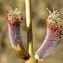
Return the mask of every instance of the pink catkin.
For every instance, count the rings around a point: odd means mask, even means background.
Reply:
[[[14,13],[13,10],[11,13],[7,11],[5,15],[8,23],[8,28],[10,41],[13,49],[14,49],[15,52],[18,57],[23,59],[26,60],[29,58],[29,55],[25,47],[24,46],[24,45],[21,38],[20,28],[21,22],[23,19],[22,13],[21,15],[19,11],[18,13],[18,9],[15,9]]]
[[[59,15],[59,11],[58,13],[56,9],[56,12],[54,9],[52,13],[49,9],[49,15],[46,19],[47,30],[47,34],[42,44],[39,48],[35,53],[35,58],[38,59],[42,59],[48,56],[57,43],[59,39],[59,37],[60,39],[62,34],[63,28],[63,26],[61,21],[60,20]]]
[[[14,22],[10,20],[9,19],[9,15],[11,18],[11,14],[10,16],[7,10],[5,14],[5,15],[8,22],[8,24],[9,36],[12,47],[15,45],[19,44],[19,45],[23,47],[21,48],[25,48],[22,46],[24,46],[22,42],[21,36],[20,33],[20,25],[23,18],[21,13],[21,20],[19,22],[19,19],[14,19],[17,21],[15,22]]]
[[[52,29],[47,28],[47,34],[44,41],[43,42],[41,46],[35,54],[36,54],[40,57],[38,58],[43,58],[47,57],[56,44],[57,44],[59,37],[57,34],[58,33],[51,30]]]
[[[8,24],[9,35],[10,41],[12,45],[12,47],[15,45],[19,44],[23,49],[24,47],[24,45],[23,45],[20,33],[20,26],[18,25],[14,25]]]

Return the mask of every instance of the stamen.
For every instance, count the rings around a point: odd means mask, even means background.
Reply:
[[[23,17],[20,11],[19,12],[17,7],[13,12],[13,10],[9,11],[7,11],[5,15],[6,15],[8,21],[11,23],[21,22],[22,19],[23,21]]]
[[[48,8],[47,10],[49,11],[49,15],[47,19],[46,18],[47,28],[48,26],[51,30],[56,31],[57,31],[58,35],[60,36],[62,33],[63,27],[61,19],[59,17],[59,13],[56,9],[55,11],[53,7],[53,12],[51,12]],[[61,28],[61,33],[60,31]]]

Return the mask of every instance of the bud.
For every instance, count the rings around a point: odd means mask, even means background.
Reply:
[[[18,57],[24,59],[25,60],[29,58],[29,55],[26,49],[25,48],[21,38],[20,31],[20,26],[21,22],[23,19],[23,17],[20,11],[19,12],[17,7],[13,12],[13,10],[9,11],[6,11],[5,15],[7,19],[8,23],[9,36],[12,47],[13,48],[15,52]]]
[[[63,26],[61,21],[59,17],[59,12],[56,11],[58,10],[54,10],[54,8],[52,13],[49,9],[49,16],[47,16],[46,21],[47,29],[47,33],[45,38],[42,44],[39,49],[35,52],[35,58],[39,60],[39,59],[43,59],[48,56],[57,43],[62,34]]]

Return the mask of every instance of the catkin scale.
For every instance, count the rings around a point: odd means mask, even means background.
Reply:
[[[8,26],[9,36],[12,47],[15,52],[17,56],[18,57],[25,60],[29,59],[29,55],[27,50],[25,48],[21,38],[20,28],[21,22],[23,18],[22,15],[18,10],[19,9],[15,9],[14,13],[12,10],[12,12],[8,12],[8,10],[5,15],[8,22]]]

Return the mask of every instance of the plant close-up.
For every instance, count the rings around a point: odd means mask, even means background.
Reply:
[[[16,0],[14,1],[10,0],[10,1],[5,0],[5,2],[1,1],[3,6],[5,6],[1,8],[1,9],[5,10],[0,12],[4,12],[1,14],[4,14],[4,18],[6,19],[1,18],[3,17],[3,15],[0,16],[1,20],[0,18],[1,23],[0,32],[1,32],[0,35],[1,35],[0,42],[0,53],[1,55],[0,60],[1,58],[0,62],[3,63],[20,63],[18,62],[25,63],[55,63],[59,62],[58,63],[63,61],[63,57],[62,52],[63,52],[62,47],[63,49],[62,43],[63,45],[62,40],[63,42],[62,38],[63,32],[63,24],[62,20],[63,16],[62,11],[63,9],[60,4],[61,4],[63,3],[59,3],[59,0],[55,3],[54,1],[51,2],[50,0],[46,1],[42,1],[34,0],[36,1],[30,0],[21,0],[23,1],[19,0],[20,1]],[[1,22],[4,21],[4,23]],[[6,24],[5,25],[5,26],[2,25]],[[52,4],[53,3],[54,3],[54,5]],[[58,5],[59,7],[56,6]],[[55,62],[50,62],[53,61]]]

